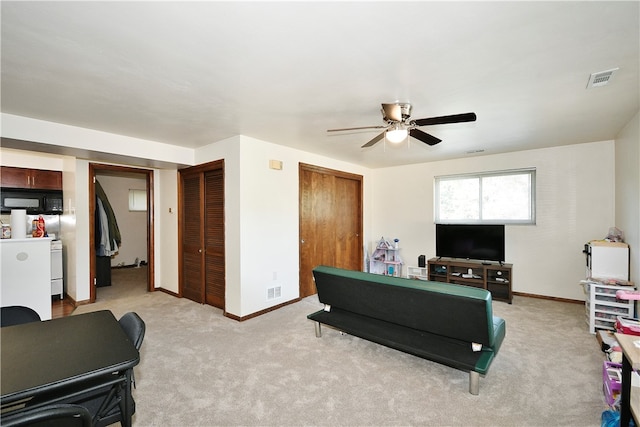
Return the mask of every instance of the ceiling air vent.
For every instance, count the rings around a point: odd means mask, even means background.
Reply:
[[[591,74],[588,82],[587,89],[591,88],[604,86],[608,84],[611,79],[613,75],[619,68],[603,71]]]

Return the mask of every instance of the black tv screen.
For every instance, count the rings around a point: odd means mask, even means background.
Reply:
[[[471,259],[485,261],[490,261],[505,262],[505,230],[504,225],[480,225],[458,224],[436,224],[436,256],[441,257]]]

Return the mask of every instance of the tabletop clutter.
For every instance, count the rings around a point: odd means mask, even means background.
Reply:
[[[42,215],[38,215],[38,217],[29,222],[26,209],[11,209],[10,224],[3,223],[0,219],[1,235],[1,239],[23,239],[29,237],[39,238],[48,237],[45,221]]]

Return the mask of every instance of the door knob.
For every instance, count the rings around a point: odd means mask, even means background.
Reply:
[[[301,243],[303,243],[304,245],[305,241],[304,239],[303,239],[301,239]]]
[[[202,253],[202,249],[198,249],[198,252],[201,253]]]

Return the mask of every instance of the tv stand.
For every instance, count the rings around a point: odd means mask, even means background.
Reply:
[[[507,264],[503,262],[497,263],[490,263],[485,261],[437,257],[429,259],[428,264],[428,276],[429,280],[471,286],[486,289],[490,291],[494,300],[497,300],[512,303],[512,264]]]

